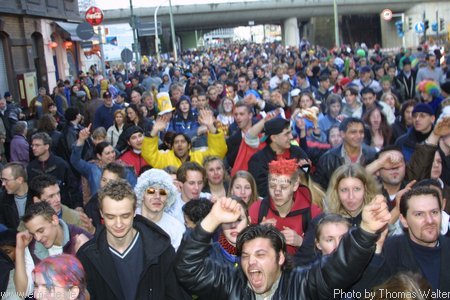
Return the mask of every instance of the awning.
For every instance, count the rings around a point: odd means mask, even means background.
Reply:
[[[58,21],[53,22],[55,23],[62,29],[67,32],[70,36],[72,41],[83,41],[77,34],[76,30],[79,23],[73,23]],[[98,37],[95,33],[94,36],[89,40],[98,40]]]

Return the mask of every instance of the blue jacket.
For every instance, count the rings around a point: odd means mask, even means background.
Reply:
[[[184,119],[181,113],[180,114],[176,114],[172,120],[171,121],[169,126],[168,131],[172,131],[178,133],[184,133],[188,135],[191,139],[196,136],[197,136],[197,131],[200,126],[199,122],[198,121],[198,115],[192,111],[189,114],[187,119]]]
[[[92,196],[97,193],[100,186],[100,182],[102,173],[102,168],[93,162],[87,162],[81,158],[83,146],[78,146],[74,145],[70,159],[70,161],[74,168],[88,180],[90,191]],[[137,179],[133,171],[130,171],[129,168],[126,168],[126,178],[133,188],[136,185]]]
[[[227,265],[236,269],[240,261],[240,259],[238,256],[234,256],[230,254],[221,246],[219,242],[214,242],[211,248],[209,253],[211,259],[216,261],[220,263],[220,265]]]
[[[114,112],[121,108],[117,105],[115,104],[114,103],[112,107],[107,107],[103,105],[98,108],[95,112],[94,122],[93,126],[95,130],[97,128],[99,127],[103,127],[107,129],[113,125],[114,121]]]

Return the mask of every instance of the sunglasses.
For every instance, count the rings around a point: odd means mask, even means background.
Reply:
[[[147,188],[146,191],[147,194],[152,195],[154,195],[158,190],[158,192],[160,196],[164,196],[168,195],[168,193],[165,189],[161,189]]]

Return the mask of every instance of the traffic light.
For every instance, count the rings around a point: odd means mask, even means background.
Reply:
[[[429,20],[424,20],[424,23],[425,31],[429,29]]]
[[[432,25],[432,31],[437,32],[438,32],[438,23],[437,22],[433,22]]]
[[[440,18],[439,27],[439,31],[441,31],[445,30],[445,20],[444,18]]]
[[[412,17],[408,17],[408,30],[412,30],[413,28],[413,22]]]
[[[397,34],[399,37],[403,37],[404,36],[403,23],[402,21],[399,21],[395,22],[395,25],[397,30]]]

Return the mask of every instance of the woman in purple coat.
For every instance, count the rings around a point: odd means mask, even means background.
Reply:
[[[30,147],[28,142],[26,138],[27,132],[27,123],[24,121],[19,121],[14,125],[13,132],[14,136],[13,137],[10,144],[10,158],[11,162],[20,162],[26,167],[30,161],[30,157],[29,153]]]

